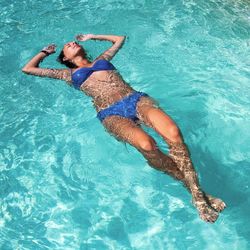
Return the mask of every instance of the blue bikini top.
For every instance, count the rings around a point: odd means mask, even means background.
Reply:
[[[85,81],[86,81],[89,76],[95,71],[109,70],[113,70],[117,69],[113,66],[113,64],[108,61],[103,59],[99,59],[94,63],[92,67],[84,67],[80,68],[73,73],[72,76],[72,81],[73,85],[76,89],[80,89],[81,84]]]

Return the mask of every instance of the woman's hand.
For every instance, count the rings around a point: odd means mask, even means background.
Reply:
[[[48,55],[52,54],[56,52],[56,45],[55,44],[51,44],[47,46],[42,49],[41,52],[43,52],[47,54]]]
[[[76,34],[76,39],[79,41],[86,41],[94,38],[94,34],[78,34],[77,36]]]

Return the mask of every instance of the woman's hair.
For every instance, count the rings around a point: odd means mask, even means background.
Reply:
[[[64,54],[63,50],[62,50],[56,60],[60,63],[63,64],[69,68],[76,68],[77,66],[73,63],[72,63],[69,61],[68,60],[64,61],[63,59],[65,55]]]
[[[78,66],[73,63],[67,60],[64,61],[63,59],[65,55],[64,54],[63,50],[62,49],[59,55],[56,60],[60,63],[63,64],[69,68],[78,68],[76,67]],[[82,54],[84,57],[85,58],[89,58],[87,55],[86,51],[81,47],[82,49]]]

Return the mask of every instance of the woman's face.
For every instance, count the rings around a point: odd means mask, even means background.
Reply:
[[[82,49],[80,45],[77,42],[73,41],[71,42],[69,42],[64,45],[63,50],[65,57],[66,60],[70,60],[74,58],[81,50]]]

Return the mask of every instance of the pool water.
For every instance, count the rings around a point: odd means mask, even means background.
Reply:
[[[114,249],[156,249],[250,249],[249,199],[250,151],[250,101],[250,48],[250,9],[248,0],[233,1],[211,0],[160,1],[152,0],[109,0],[101,1],[73,0],[13,1],[1,0],[0,59],[0,211],[0,250],[33,249],[37,250]],[[40,66],[56,68],[61,67],[55,60],[64,43],[73,40],[75,35],[81,33],[127,35],[127,41],[112,62],[128,82],[137,90],[146,92],[159,102],[161,106],[178,124],[190,149],[193,161],[205,191],[221,198],[227,203],[227,207],[215,224],[208,224],[202,221],[190,201],[191,197],[182,185],[168,176],[149,167],[144,158],[132,147],[117,141],[106,132],[98,120],[90,99],[61,81],[25,75],[20,71],[27,61],[46,45],[53,42],[58,46],[57,53],[45,59]],[[84,46],[93,58],[110,46],[108,42],[86,41]],[[144,128],[155,138],[163,151],[168,152],[167,146],[154,131]]]

